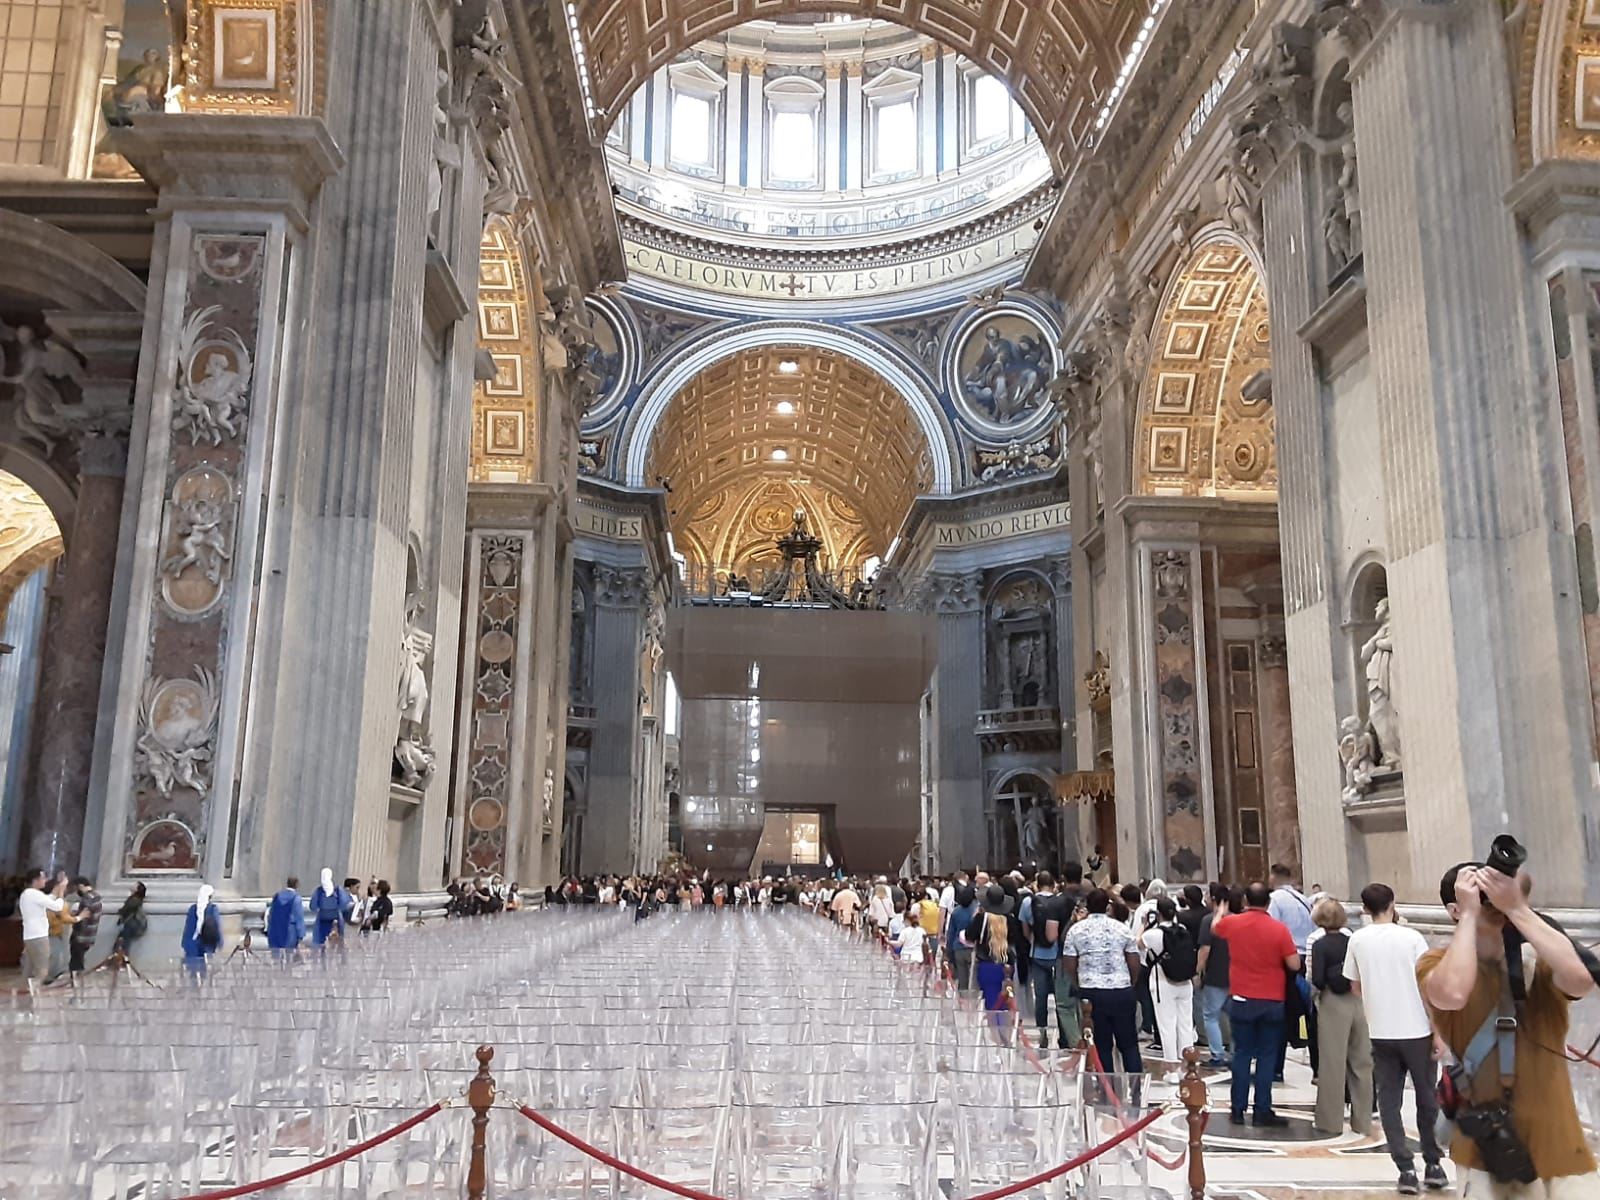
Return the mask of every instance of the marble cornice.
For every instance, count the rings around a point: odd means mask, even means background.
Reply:
[[[634,210],[620,214],[623,234],[630,241],[700,261],[766,270],[854,270],[913,262],[968,247],[1047,212],[1053,200],[1055,184],[1047,181],[1007,206],[958,225],[902,241],[885,241],[871,245],[828,248],[749,247],[677,230]]]
[[[625,278],[626,270],[621,237],[602,142],[591,127],[561,4],[508,4],[508,36],[526,85],[518,94],[517,103],[523,110],[522,126],[527,137],[538,142],[539,156],[546,169],[540,173],[539,187],[548,189],[547,208],[560,213],[557,236],[551,238],[573,246],[581,276],[573,280],[581,292],[591,292],[604,282]]]
[[[1570,251],[1593,252],[1600,248],[1600,162],[1559,159],[1550,159],[1536,165],[1515,181],[1504,199],[1525,230],[1530,241],[1535,263],[1541,263]]]
[[[469,484],[467,506],[467,526],[469,531],[484,529],[511,529],[532,531],[536,529],[546,508],[556,499],[556,488],[546,483],[475,483]]]
[[[1115,503],[1114,511],[1125,523],[1131,537],[1141,541],[1164,540],[1195,540],[1210,543],[1277,545],[1279,538],[1278,509],[1276,502],[1217,497],[1161,497],[1130,495]]]
[[[131,125],[110,131],[111,142],[159,192],[157,211],[170,212],[175,208],[266,209],[283,212],[299,229],[307,229],[312,201],[321,184],[343,167],[345,159],[321,118],[243,114],[152,113],[135,116]]]
[[[1338,361],[1358,339],[1364,339],[1367,329],[1367,288],[1363,277],[1359,272],[1340,284],[1297,330],[1298,335],[1316,350],[1325,361]]]

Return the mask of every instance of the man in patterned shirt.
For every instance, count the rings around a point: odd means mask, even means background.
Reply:
[[[1136,1004],[1133,980],[1139,966],[1139,953],[1132,930],[1109,916],[1110,896],[1105,890],[1096,888],[1083,900],[1087,915],[1072,926],[1060,944],[1063,968],[1073,977],[1079,997],[1092,1005],[1093,1036],[1105,1071],[1113,1071],[1112,1046],[1120,1053],[1122,1072],[1142,1073],[1143,1067],[1138,1045]]]

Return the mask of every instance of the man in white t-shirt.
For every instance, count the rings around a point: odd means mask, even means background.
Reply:
[[[24,977],[32,984],[43,984],[50,974],[50,945],[48,912],[64,910],[67,879],[65,873],[59,873],[55,885],[48,894],[44,891],[47,875],[41,867],[29,873],[29,885],[20,895],[17,908],[22,927]]]
[[[1363,1002],[1371,1039],[1378,1106],[1389,1151],[1399,1172],[1399,1193],[1418,1195],[1419,1185],[1401,1111],[1406,1077],[1410,1077],[1416,1096],[1418,1132],[1425,1168],[1422,1182],[1430,1191],[1448,1187],[1435,1130],[1438,1114],[1433,1030],[1417,982],[1416,963],[1429,948],[1419,931],[1397,923],[1392,888],[1375,882],[1362,890],[1361,898],[1369,923],[1350,935],[1343,973]]]

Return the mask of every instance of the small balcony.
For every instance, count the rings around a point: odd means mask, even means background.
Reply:
[[[1059,709],[1043,706],[985,710],[978,712],[975,730],[986,752],[1047,750],[1060,748],[1061,741],[1061,723]]]

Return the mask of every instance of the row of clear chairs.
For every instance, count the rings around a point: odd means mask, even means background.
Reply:
[[[152,977],[159,990],[124,981],[114,993],[102,980],[0,1009],[0,1075],[9,1081],[0,1120],[0,1199],[162,1200],[216,1185],[268,1178],[338,1152],[430,1105],[461,1096],[478,1043],[492,1043],[500,1090],[662,1176],[729,1195],[929,1199],[1008,1177],[1090,1137],[1100,1100],[1066,1064],[1025,1060],[988,1015],[943,990],[926,971],[896,963],[874,947],[809,916],[672,915],[636,924],[613,912],[568,912],[457,921],[365,940],[288,965],[240,954],[195,982],[174,971]],[[469,1125],[455,1106],[381,1147],[281,1191],[282,1197],[459,1195]],[[491,1123],[492,1188],[497,1196],[633,1197],[647,1188],[586,1158],[509,1111]],[[1036,1194],[1088,1194],[1105,1175],[1098,1168]]]

